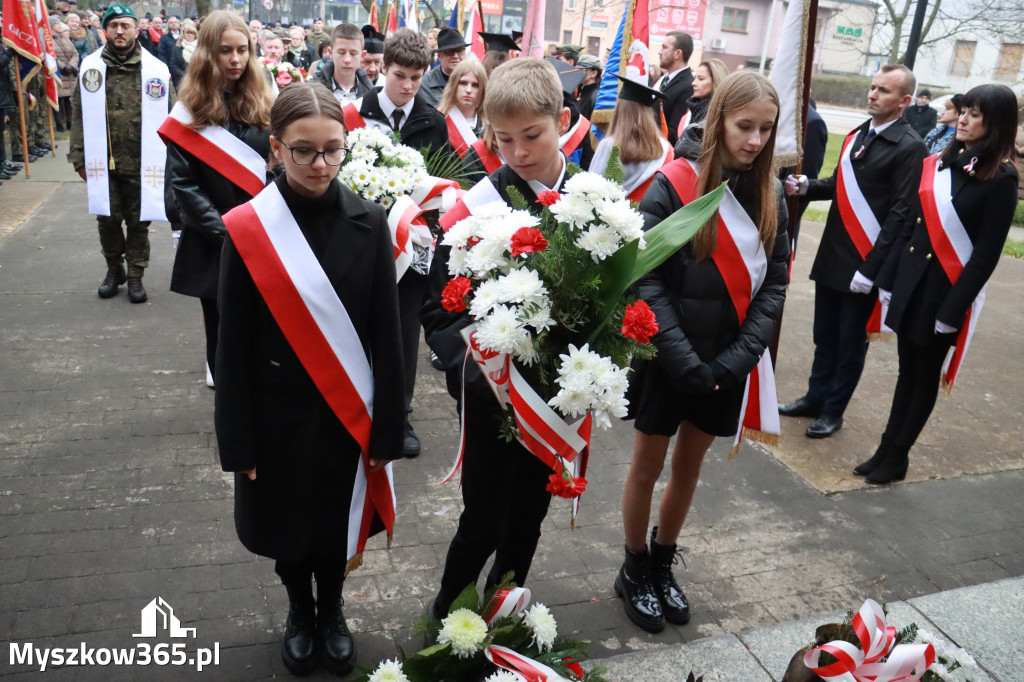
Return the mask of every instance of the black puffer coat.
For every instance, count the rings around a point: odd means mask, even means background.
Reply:
[[[658,351],[655,362],[670,377],[677,390],[693,394],[709,393],[717,385],[723,388],[742,387],[747,376],[756,365],[770,341],[783,305],[788,279],[789,241],[787,235],[788,212],[780,183],[775,180],[778,209],[778,228],[774,248],[769,258],[765,280],[751,302],[744,322],[741,326],[724,281],[712,259],[697,263],[688,244],[638,282],[638,295],[650,305],[658,320],[659,333],[652,339]],[[663,174],[658,173],[639,206],[648,230],[684,205]],[[748,215],[757,215],[755,190],[751,177],[743,173],[729,172],[723,176]],[[699,150],[698,134],[690,127],[683,134],[692,144],[675,146],[686,158],[695,159]]]
[[[226,232],[221,215],[253,198],[219,172],[173,142],[168,142],[167,149],[165,203],[167,207],[167,215],[180,221],[183,229],[173,266],[170,289],[178,293],[199,298],[216,299],[218,284],[221,246]],[[266,159],[270,155],[269,130],[229,120],[224,127]]]

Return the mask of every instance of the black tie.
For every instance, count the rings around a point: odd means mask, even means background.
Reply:
[[[670,81],[669,77],[666,75],[662,80],[661,84],[659,88],[661,92],[665,92],[667,89],[668,85]]]
[[[871,141],[877,134],[876,130],[872,128],[873,129],[870,129],[865,139],[864,143],[865,145]]]
[[[393,113],[392,116],[394,122],[393,129],[394,131],[398,132],[400,131],[402,118],[404,117],[404,112],[401,108],[396,108]]]

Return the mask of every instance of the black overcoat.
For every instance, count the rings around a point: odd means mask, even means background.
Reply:
[[[360,455],[357,444],[326,403],[269,310],[229,235],[225,240],[222,257],[215,422],[222,470],[238,472],[255,467],[258,478],[252,482],[243,474],[236,475],[235,502],[236,529],[243,544],[255,553],[277,559],[297,560],[308,555],[314,541],[320,554],[335,552],[344,559],[351,492]],[[402,458],[405,419],[403,370],[393,246],[383,207],[365,201],[335,181],[324,198],[311,200],[297,197],[283,177],[276,181],[313,251],[349,314],[373,370],[374,389],[370,457],[385,460]],[[332,539],[324,547],[324,533]]]
[[[674,146],[678,138],[677,131],[681,120],[688,108],[687,103],[693,95],[693,76],[691,68],[687,67],[671,79],[664,93],[665,99],[661,101],[668,131],[668,141]]]
[[[876,283],[878,287],[893,292],[885,324],[918,345],[925,345],[933,338],[936,320],[958,330],[963,324],[964,316],[996,267],[1012,221],[1017,200],[1017,171],[1011,163],[1003,163],[992,180],[981,182],[963,169],[970,161],[972,155],[968,152],[945,157],[942,163],[950,168],[953,205],[973,244],[972,254],[954,286],[936,256],[923,216],[920,199],[916,194],[911,218],[903,225]]]
[[[881,228],[881,232],[866,258],[862,258],[844,225],[836,198],[838,167],[831,177],[809,181],[807,200],[833,200],[809,278],[836,291],[847,292],[855,272],[860,271],[868,280],[874,280],[884,263],[901,226],[909,218],[920,179],[922,161],[928,153],[925,144],[901,117],[867,143],[862,154],[850,160],[856,180]],[[869,128],[869,120],[856,129],[858,136],[853,143],[853,154],[860,148]]]
[[[218,169],[212,168],[175,143],[167,142],[165,198],[169,216],[176,215],[182,226],[182,232],[173,265],[170,289],[178,293],[199,298],[216,299],[217,293],[221,246],[226,232],[221,215],[253,198],[225,177]],[[223,127],[266,159],[270,155],[269,130],[229,120]]]
[[[411,112],[407,120],[402,124],[400,136],[402,144],[423,152],[427,156],[443,148],[449,152],[454,153],[449,142],[447,123],[444,116],[433,107],[428,104],[421,93],[416,94]],[[379,93],[374,89],[363,96],[359,112],[364,120],[374,120],[391,128],[392,124],[381,108],[379,101]]]

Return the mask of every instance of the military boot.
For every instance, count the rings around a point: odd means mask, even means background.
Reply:
[[[104,299],[112,297],[117,294],[120,285],[125,283],[127,279],[126,273],[123,265],[119,264],[115,265],[108,265],[108,270],[105,277],[97,291],[99,297]]]
[[[282,646],[282,659],[287,669],[295,675],[304,676],[312,672],[316,664],[315,653],[315,606],[310,579],[307,579],[304,583],[295,585],[286,585],[289,599],[289,611],[286,624],[286,631]]]
[[[354,642],[346,623],[342,610],[344,602],[341,595],[343,579],[341,573],[325,575],[317,574],[317,615],[316,632],[323,665],[330,672],[336,675],[344,675],[352,670],[356,658]]]
[[[664,629],[665,622],[660,602],[652,587],[650,573],[650,557],[646,545],[641,552],[635,552],[625,546],[625,560],[614,583],[615,592],[623,600],[627,616],[637,625],[650,632],[659,632]]]
[[[133,303],[142,303],[147,301],[147,293],[142,283],[143,270],[136,268],[132,268],[130,274],[127,275],[127,285],[129,300]]]
[[[655,593],[660,601],[665,620],[671,623],[681,625],[688,623],[690,619],[690,609],[685,595],[678,585],[672,573],[672,567],[677,555],[677,544],[663,545],[655,541],[658,526],[654,526],[651,537],[651,582]]]

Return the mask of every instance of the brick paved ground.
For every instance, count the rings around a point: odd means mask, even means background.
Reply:
[[[10,664],[9,643],[70,647],[134,646],[141,608],[160,595],[185,625],[199,631],[189,648],[220,646],[220,665],[201,674],[211,680],[244,680],[286,675],[277,650],[287,605],[269,560],[254,558],[239,545],[233,530],[231,481],[218,467],[212,423],[213,394],[203,383],[203,339],[198,301],[167,292],[172,254],[167,224],[154,225],[152,266],[145,278],[151,302],[132,306],[124,293],[104,302],[94,292],[103,274],[93,219],[85,215],[85,185],[66,182],[0,246],[0,677],[15,680],[34,678],[33,666]],[[556,503],[547,521],[531,579],[535,599],[551,605],[562,629],[593,640],[597,658],[858,607],[864,598],[905,599],[1024,573],[1024,472],[1012,471],[823,496],[761,449],[747,446],[730,462],[727,442],[716,443],[708,459],[693,512],[681,540],[688,568],[679,570],[696,613],[691,624],[651,636],[630,625],[610,587],[621,558],[619,501],[632,438],[628,425],[596,435],[590,480],[575,533],[568,531],[568,505]],[[390,552],[377,537],[363,567],[346,582],[347,613],[364,665],[395,654],[395,644],[415,649],[409,626],[435,591],[442,562],[460,510],[458,489],[435,484],[450,466],[457,438],[455,414],[440,377],[423,359],[414,414],[425,454],[396,466],[399,523]],[[44,679],[191,679],[199,676],[176,668],[118,669],[97,667],[56,669]],[[988,322],[1020,312],[985,309]]]

